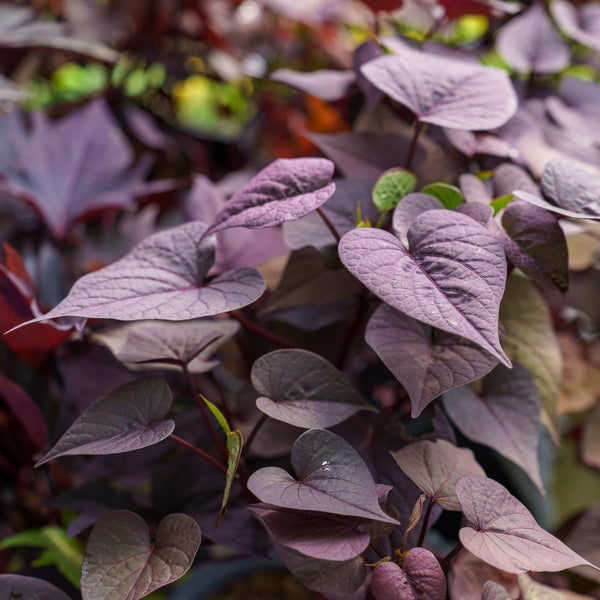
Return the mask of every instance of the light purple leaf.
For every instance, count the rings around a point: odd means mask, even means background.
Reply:
[[[577,42],[595,50],[600,51],[600,6],[594,2],[589,2],[582,5],[577,9],[572,3],[567,0],[553,0],[550,4],[551,13],[559,27],[570,37]]]
[[[548,96],[544,102],[544,106],[549,117],[559,126],[575,135],[581,136],[582,142],[592,145],[600,143],[600,112],[596,106],[583,105],[578,107],[573,107],[568,105],[560,98],[556,96]]]
[[[502,196],[510,194],[517,190],[525,191],[537,195],[541,194],[539,188],[526,171],[517,165],[510,163],[504,163],[495,168],[493,179],[493,184],[495,196]]]
[[[465,476],[456,483],[456,492],[464,514],[470,525],[459,530],[460,542],[472,553],[492,566],[511,573],[524,573],[528,571],[558,571],[582,564],[593,566],[555,537],[540,527],[526,507],[506,490],[502,485],[491,479],[479,476]]]
[[[470,173],[466,173],[459,176],[459,186],[467,204],[472,204],[476,203],[484,205],[490,205],[493,200],[493,196],[485,182],[476,176]]]
[[[335,184],[330,183],[335,168],[331,161],[321,158],[298,158],[296,159],[278,159],[259,172],[254,178],[231,197],[204,235],[208,235],[232,227],[246,227],[254,229],[276,226],[284,222],[301,218],[322,205],[331,197],[335,190]]]
[[[517,110],[517,98],[507,73],[498,69],[417,51],[406,49],[399,53],[376,58],[362,66],[361,71],[374,85],[394,100],[408,107],[419,121],[456,129],[485,130],[497,128],[507,122]]]
[[[440,209],[444,208],[440,200],[428,194],[418,193],[411,193],[404,197],[402,201],[395,207],[393,214],[392,227],[395,234],[402,242],[406,247],[408,244],[407,233],[413,221],[421,214],[429,210]]]
[[[399,239],[386,231],[370,228],[359,228],[345,235],[339,244],[339,255],[345,266],[369,289],[387,303],[404,313],[431,326],[462,336],[476,343],[507,365],[511,364],[503,351],[498,338],[498,311],[506,280],[506,262],[502,245],[488,230],[468,216],[446,210],[431,210],[416,217],[408,231],[409,250],[405,248]]]
[[[177,321],[209,316],[237,309],[252,303],[263,293],[265,286],[262,276],[254,268],[240,268],[223,274],[203,285],[204,279],[213,262],[214,256],[214,238],[201,239],[206,230],[206,225],[199,222],[193,222],[155,234],[144,240],[122,259],[104,268],[86,275],[76,281],[67,297],[48,313],[26,323],[67,316],[124,320],[160,319]]]
[[[172,400],[171,391],[163,379],[147,377],[128,382],[99,398],[89,406],[62,436],[56,444],[41,460],[36,463],[36,467],[60,456],[90,454],[112,454],[132,451],[155,444],[165,439],[173,432],[175,425],[172,420],[163,420],[168,413]]]
[[[256,401],[257,408],[271,417],[297,427],[308,428],[326,428],[341,422],[360,410],[375,410],[372,406],[365,402],[342,373],[321,356],[305,350],[286,349],[275,351],[262,356],[254,363],[251,373],[252,385],[261,396]]]
[[[272,537],[281,545],[313,558],[337,561],[349,560],[358,556],[367,548],[370,540],[369,533],[360,527],[364,522],[361,518],[336,515],[328,515],[293,511],[277,509],[263,505],[255,505],[248,508],[262,520]]]
[[[413,418],[419,415],[431,401],[446,391],[473,381],[488,373],[497,363],[497,359],[469,340],[441,330],[435,329],[400,312],[383,303],[374,313],[368,323],[365,338],[391,372],[404,386],[411,399]]]
[[[49,583],[38,578],[14,574],[0,574],[0,598],[8,600],[70,600],[70,597],[60,589]]]
[[[492,448],[521,467],[528,475],[545,497],[544,486],[541,477],[537,448],[538,444],[541,402],[535,384],[525,369],[516,363],[510,371],[501,365],[483,379],[483,387],[480,395],[468,387],[452,390],[443,395],[444,410],[458,429],[469,439]]]
[[[270,79],[283,83],[319,98],[328,101],[335,101],[347,96],[356,80],[355,74],[350,70],[338,70],[326,69],[301,72],[286,68],[282,68],[275,71],[269,75]]]
[[[501,585],[493,581],[486,581],[483,587],[481,598],[481,600],[511,600],[511,596],[505,588]]]
[[[410,444],[391,454],[407,476],[434,502],[438,504],[445,510],[456,511],[461,510],[455,491],[456,482],[464,475],[486,475],[475,459],[473,452],[467,448],[459,448],[444,440],[439,439],[434,442],[427,440],[423,440]]]
[[[480,203],[471,203],[469,204],[462,204],[456,207],[454,211],[468,216],[486,228],[494,213],[493,207],[484,205]]]
[[[248,482],[248,489],[260,500],[276,507],[360,517],[395,524],[399,523],[384,513],[379,504],[376,486],[366,465],[353,447],[340,437],[326,430],[314,429],[303,433],[295,442],[291,454],[291,463],[298,479],[296,479],[279,467],[266,467],[258,470],[251,475]]]
[[[568,46],[559,36],[553,24],[549,18],[544,4],[538,0],[528,10],[513,18],[500,29],[496,39],[496,48],[509,65],[519,73],[528,73],[532,72],[546,74],[557,73],[568,67],[570,60],[570,51]]]
[[[179,578],[189,570],[201,541],[200,529],[192,518],[184,514],[176,513],[166,516],[158,526],[154,543],[150,539],[148,528],[144,520],[134,513],[118,509],[101,517],[91,532],[83,561],[81,582],[82,600],[139,600],[153,591]]]
[[[570,160],[561,158],[556,158],[549,161],[544,169],[541,182],[544,194],[554,201],[556,206],[531,193],[516,190],[513,195],[530,203],[558,214],[574,218],[593,219],[600,219],[600,179],[596,177]]]
[[[471,157],[477,154],[486,154],[494,156],[515,158],[518,152],[510,141],[496,135],[469,130],[444,128],[444,133],[452,145],[464,154]]]

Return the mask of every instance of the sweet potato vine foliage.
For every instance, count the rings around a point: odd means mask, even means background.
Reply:
[[[468,600],[599,597],[600,482],[597,222],[600,218],[600,86],[597,6],[552,0],[525,5],[494,0],[422,2],[274,2],[173,3],[165,9],[73,1],[36,12],[23,6],[0,5],[1,100],[0,211],[3,251],[0,263],[0,477],[0,598],[102,600],[205,597],[203,570],[259,558],[293,575],[313,597],[356,600]]]

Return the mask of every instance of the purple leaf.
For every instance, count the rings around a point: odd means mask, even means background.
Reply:
[[[297,159],[278,159],[262,170],[247,184],[231,197],[204,235],[206,236],[221,230],[233,227],[246,227],[254,229],[276,226],[284,222],[301,218],[322,205],[331,197],[335,190],[335,184],[330,183],[335,168],[331,161],[321,158],[299,158]]]
[[[67,297],[48,313],[27,323],[65,316],[79,316],[91,318],[107,318],[121,320],[161,319],[168,320],[184,320],[207,316],[238,309],[253,302],[263,293],[265,286],[262,276],[252,268],[242,268],[226,272],[203,286],[203,281],[214,260],[214,239],[202,239],[207,226],[199,222],[192,222],[173,229],[154,234],[136,246],[128,255],[107,267],[83,276],[73,286]]]
[[[420,121],[455,129],[486,130],[500,127],[513,116],[517,108],[517,98],[507,73],[498,69],[412,50],[406,49],[400,53],[379,57],[362,66],[361,71],[375,86],[396,101],[408,107]]]
[[[457,511],[461,510],[455,491],[456,482],[464,475],[486,475],[475,459],[472,451],[466,448],[459,448],[444,440],[439,439],[434,442],[427,440],[423,440],[410,444],[391,454],[407,476],[426,494],[430,497],[430,501],[439,504],[444,510]]]
[[[559,36],[553,24],[549,18],[544,4],[538,0],[529,9],[512,19],[501,28],[496,39],[496,48],[509,65],[519,73],[528,73],[532,72],[546,74],[557,73],[568,67],[570,60],[570,51],[568,46]]]
[[[147,525],[137,514],[119,509],[101,517],[91,532],[83,561],[81,582],[82,600],[138,600],[155,590],[179,578],[189,570],[201,541],[200,529],[191,517],[178,513],[170,514],[162,520],[157,528],[155,542],[151,542]]]
[[[512,163],[503,163],[496,168],[494,172],[493,181],[494,192],[496,196],[502,196],[510,194],[515,190],[526,191],[536,195],[540,195],[539,188],[524,169]]]
[[[594,2],[589,2],[580,6],[579,10],[570,2],[566,0],[553,0],[550,6],[553,17],[558,25],[569,37],[578,42],[595,50],[600,51],[600,6]]]
[[[555,537],[540,527],[526,507],[513,496],[500,484],[489,478],[478,476],[465,476],[456,483],[456,492],[465,517],[470,524],[459,531],[460,541],[469,551],[492,566],[511,573],[524,573],[528,571],[557,571],[583,564],[593,566]]]
[[[600,502],[598,502],[583,512],[567,535],[566,542],[577,552],[586,557],[589,561],[600,562],[600,548],[598,541],[600,534]],[[596,583],[600,583],[600,572],[587,566],[581,566],[574,569],[576,573]]]
[[[329,101],[335,101],[347,96],[356,80],[355,74],[349,70],[335,70],[329,69],[315,70],[307,72],[300,72],[285,68],[281,68],[270,74],[269,79],[283,83],[324,100]]]
[[[262,501],[280,508],[322,512],[341,515],[361,517],[393,524],[400,524],[384,513],[379,505],[376,486],[366,465],[353,447],[340,437],[326,430],[314,429],[303,433],[295,442],[291,454],[291,463],[298,479],[296,479],[279,467],[265,467],[253,473],[248,480],[248,489]]]
[[[465,384],[481,377],[491,370],[497,363],[497,359],[469,340],[441,330],[435,329],[400,312],[383,303],[374,313],[368,323],[365,338],[391,372],[404,386],[411,399],[413,418],[419,415],[432,400],[448,390]]]
[[[518,153],[511,142],[496,135],[474,131],[447,128],[443,131],[452,145],[464,154],[471,157],[477,154],[488,154],[493,156],[506,157],[513,157]]]
[[[61,238],[68,234],[74,224],[98,212],[110,209],[127,209],[133,207],[134,198],[144,191],[143,176],[148,168],[142,164],[137,169],[130,169],[134,156],[131,148],[104,101],[96,100],[53,123],[42,113],[33,113],[31,131],[24,129],[20,113],[14,112],[6,117],[8,131],[6,135],[13,149],[12,162],[4,160],[0,163],[0,173],[5,177],[1,184],[3,190],[30,203],[55,237]]]
[[[469,339],[482,347],[505,364],[511,365],[498,340],[498,311],[506,280],[506,261],[501,243],[485,228],[467,216],[446,210],[431,210],[416,217],[408,231],[409,250],[405,248],[398,238],[385,231],[371,228],[359,228],[345,235],[339,244],[339,255],[346,267],[370,290],[393,307],[424,323]]]
[[[440,200],[428,194],[418,193],[410,193],[394,208],[392,225],[394,233],[402,242],[406,247],[408,243],[407,233],[413,221],[421,214],[429,210],[440,209],[444,208]]]
[[[342,373],[321,356],[305,350],[285,349],[265,354],[255,361],[251,373],[252,385],[261,396],[256,401],[257,408],[271,417],[297,427],[310,428],[326,428],[341,422],[360,410],[375,410],[372,406],[365,402]]]
[[[371,112],[383,96],[383,93],[371,84],[365,76],[360,72],[360,67],[367,62],[384,54],[382,47],[374,39],[369,39],[355,49],[353,57],[353,67],[356,77],[356,82],[362,93],[365,98],[368,111]]]
[[[55,458],[66,455],[93,454],[111,454],[132,451],[155,444],[165,439],[173,432],[175,425],[172,420],[163,420],[170,408],[172,400],[171,392],[164,380],[157,378],[142,378],[124,384],[101,397],[90,405],[63,435],[56,444],[35,466],[39,466]]]
[[[454,209],[455,211],[468,216],[486,228],[494,213],[493,207],[478,203],[471,203],[469,204],[461,204]]]
[[[508,236],[502,236],[506,254],[510,261],[524,273],[538,283],[550,289],[557,289],[565,294],[568,289],[568,250],[565,236],[555,217],[544,210],[527,202],[513,200],[504,211],[502,218],[502,224]]]
[[[370,539],[369,534],[359,526],[365,522],[361,518],[336,515],[328,515],[284,510],[272,508],[264,505],[255,505],[248,508],[260,518],[271,535],[278,543],[310,557],[335,561],[342,561],[349,560],[358,556],[367,548]]]
[[[444,394],[443,402],[446,413],[462,433],[471,440],[490,447],[518,465],[526,472],[545,497],[545,492],[541,476],[537,450],[540,418],[540,401],[536,386],[526,371],[516,363],[510,372],[501,365],[484,378],[482,391],[479,395],[469,387],[452,390]]]
[[[483,587],[481,598],[481,600],[511,600],[511,597],[507,590],[501,585],[493,581],[486,581]]]
[[[49,583],[38,578],[14,574],[0,574],[0,598],[8,600],[16,600],[20,599],[27,600],[70,600],[70,597],[60,589]]]

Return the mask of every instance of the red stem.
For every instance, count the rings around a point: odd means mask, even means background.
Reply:
[[[268,340],[280,346],[287,348],[297,348],[297,345],[284,338],[272,333],[251,321],[237,311],[232,311],[228,314],[233,318],[237,320],[246,328],[267,340]]]
[[[316,210],[319,215],[326,225],[330,231],[336,239],[337,243],[340,243],[341,237],[337,229],[333,223],[325,213],[321,207],[318,207]]]
[[[226,474],[227,470],[226,466],[222,464],[209,454],[201,449],[179,437],[174,434],[170,434],[168,437],[179,444],[200,456],[216,468],[222,472]]]

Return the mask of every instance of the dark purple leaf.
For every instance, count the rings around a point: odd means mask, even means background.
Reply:
[[[361,71],[374,85],[396,101],[408,107],[420,121],[456,129],[481,130],[493,129],[506,123],[517,110],[517,98],[507,73],[498,69],[412,50],[406,49],[400,53],[379,57],[362,66]]]
[[[32,126],[28,132],[22,122],[22,116],[14,111],[7,116],[7,138],[12,147],[12,161],[1,160],[0,171],[4,178],[0,185],[3,191],[29,202],[56,238],[63,238],[75,223],[103,210],[132,208],[135,197],[144,191],[143,177],[148,167],[141,163],[137,169],[130,169],[134,156],[131,148],[104,101],[96,100],[53,123],[42,113],[33,113]]]
[[[558,25],[569,37],[578,42],[595,50],[600,51],[600,6],[594,2],[589,2],[580,6],[579,9],[567,0],[553,0],[550,6],[552,15]]]
[[[496,168],[494,172],[493,181],[494,192],[495,196],[502,196],[512,194],[514,190],[526,191],[540,196],[540,191],[538,187],[525,170],[517,165],[510,163],[503,163]]]
[[[469,439],[492,448],[521,467],[529,476],[544,496],[545,492],[541,476],[537,450],[538,446],[540,415],[540,401],[536,386],[526,371],[517,363],[510,371],[501,365],[484,378],[482,391],[478,394],[472,389],[468,387],[452,390],[443,395],[444,410],[459,430]]]
[[[440,209],[444,208],[442,203],[436,198],[428,194],[418,193],[410,193],[394,208],[392,225],[394,233],[402,242],[406,247],[408,243],[407,233],[413,221],[421,214],[429,210]]]
[[[225,207],[215,218],[212,224],[204,235],[209,235],[221,230],[233,227],[246,227],[254,229],[278,225],[284,222],[301,218],[322,205],[329,199],[335,190],[335,184],[330,183],[335,168],[331,161],[321,158],[299,158],[297,159],[278,159],[262,170],[247,184],[230,198]]]
[[[475,459],[472,451],[467,448],[459,448],[444,440],[433,441],[423,440],[408,445],[391,454],[407,476],[434,502],[438,504],[445,510],[456,511],[461,510],[455,491],[456,482],[464,475],[486,475]]]
[[[592,565],[569,548],[558,539],[540,527],[526,507],[513,496],[500,484],[489,478],[478,476],[465,476],[456,483],[456,492],[465,517],[470,524],[459,531],[460,542],[471,552],[489,564],[510,573],[524,573],[528,571],[557,571],[584,564]]]
[[[273,418],[298,427],[309,428],[326,428],[341,422],[360,410],[375,410],[372,406],[365,402],[342,373],[321,356],[305,350],[285,349],[265,354],[255,361],[251,373],[252,385],[261,396],[256,401],[257,407],[263,412]]]
[[[544,4],[538,0],[529,9],[512,19],[501,28],[496,39],[496,49],[513,69],[521,73],[557,73],[568,67],[570,60],[570,51],[568,46],[559,36],[553,24],[549,18]]]
[[[399,239],[386,231],[370,228],[359,228],[345,235],[340,242],[339,252],[342,262],[363,284],[391,306],[426,324],[469,339],[482,347],[504,363],[511,365],[498,340],[498,308],[504,289],[506,274],[506,261],[501,243],[486,229],[468,216],[446,210],[431,210],[416,217],[408,231],[409,250],[405,248]]]
[[[365,338],[368,344],[372,347],[395,377],[402,383],[411,399],[413,418],[419,415],[426,406],[436,397],[448,390],[478,379],[491,370],[497,363],[497,359],[469,340],[441,330],[435,329],[400,312],[383,303],[374,313],[368,323]]]
[[[38,578],[14,574],[0,574],[0,598],[7,600],[70,600],[70,597],[60,589],[49,583]]]
[[[213,315],[237,309],[253,302],[263,293],[265,286],[262,276],[254,268],[241,268],[222,274],[203,286],[203,281],[214,260],[214,238],[205,239],[206,224],[198,222],[192,222],[173,229],[154,234],[139,244],[124,258],[102,269],[85,275],[76,282],[65,299],[47,314],[32,320],[27,323],[65,316],[76,316],[125,320],[159,319],[179,321]]]
[[[370,538],[369,533],[359,526],[365,522],[360,518],[281,510],[262,505],[255,505],[248,508],[262,520],[272,537],[281,545],[313,558],[335,561],[342,561],[349,560],[358,556],[367,548]]]
[[[280,82],[327,101],[333,101],[341,99],[349,94],[356,79],[355,74],[350,70],[338,70],[326,69],[303,72],[296,71],[286,68],[281,68],[270,74],[269,79]]]
[[[557,289],[564,293],[568,290],[568,254],[566,238],[555,217],[546,211],[526,202],[513,200],[504,211],[502,218],[502,224],[508,236],[502,236],[506,254],[510,261],[524,273],[538,283],[550,289]]]
[[[55,458],[66,455],[93,454],[111,454],[132,451],[155,444],[165,439],[173,432],[175,425],[172,420],[163,420],[170,408],[172,400],[171,392],[164,380],[157,378],[142,378],[124,384],[103,396],[91,404],[62,436],[56,444],[35,466],[39,466]]]
[[[353,69],[356,76],[356,82],[366,100],[367,110],[372,111],[384,94],[369,82],[369,80],[364,76],[360,70],[361,66],[371,60],[384,54],[382,47],[374,40],[370,39],[365,42],[356,48],[353,55]]]
[[[397,521],[384,513],[379,505],[376,486],[367,467],[354,448],[340,437],[326,430],[314,429],[303,433],[295,442],[291,454],[291,463],[298,479],[278,467],[265,467],[253,473],[249,478],[248,489],[263,502],[282,508],[322,512],[341,515],[361,517],[398,525]]]
[[[483,587],[481,598],[481,600],[511,600],[511,597],[507,590],[501,585],[493,581],[486,581]]]
[[[348,298],[344,301],[331,303],[320,306],[301,306],[285,309],[264,314],[265,319],[289,324],[303,331],[315,331],[336,323],[343,321],[349,318],[356,304],[356,298]]]
[[[201,541],[200,529],[193,519],[187,515],[175,513],[167,516],[161,521],[157,529],[154,544],[150,539],[148,528],[143,519],[130,511],[118,510],[101,517],[91,532],[83,561],[81,582],[82,600],[138,600],[155,590],[179,578],[189,570]]]

